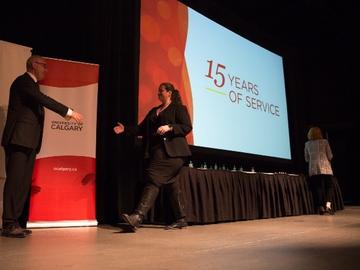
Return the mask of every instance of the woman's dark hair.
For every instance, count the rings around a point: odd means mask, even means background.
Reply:
[[[164,87],[168,93],[170,91],[172,92],[171,97],[171,101],[175,104],[182,104],[182,102],[180,94],[178,90],[176,89],[175,88],[172,83],[166,82],[160,84],[159,88]]]

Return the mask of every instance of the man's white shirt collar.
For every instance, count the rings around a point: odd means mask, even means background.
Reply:
[[[30,72],[27,71],[27,72],[34,81],[37,82],[37,80],[35,76],[35,75]]]

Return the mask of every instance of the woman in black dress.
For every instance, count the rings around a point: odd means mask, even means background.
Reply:
[[[141,123],[134,127],[125,127],[120,123],[114,127],[114,133],[119,134],[123,133],[134,135],[143,135],[145,146],[145,159],[148,159],[146,171],[147,183],[144,189],[139,203],[135,211],[130,215],[126,214],[122,214],[122,218],[130,227],[134,232],[139,227],[148,211],[154,204],[159,192],[159,188],[164,185],[169,185],[170,199],[172,208],[176,219],[174,223],[166,227],[166,229],[173,229],[186,227],[187,223],[185,217],[184,207],[181,201],[181,192],[179,183],[176,176],[184,164],[186,159],[191,153],[185,137],[192,129],[190,117],[186,107],[182,103],[179,93],[170,82],[160,83],[158,90],[158,97],[161,103],[160,105],[151,109]]]

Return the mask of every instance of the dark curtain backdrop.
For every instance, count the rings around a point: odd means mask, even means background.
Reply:
[[[97,46],[98,58],[101,66],[100,73],[98,111],[97,156],[97,218],[100,223],[110,223],[117,222],[121,212],[125,211],[129,212],[134,208],[140,171],[139,165],[140,151],[134,139],[122,136],[116,136],[112,130],[118,121],[130,126],[137,122],[138,66],[139,59],[140,1],[99,1],[93,12],[99,16],[95,28],[98,33]]]
[[[77,1],[69,0],[37,2],[12,0],[1,4],[0,17],[0,39],[34,48],[34,53],[50,57],[100,64],[98,107],[97,144],[97,218],[100,223],[113,223],[119,221],[119,213],[132,211],[138,198],[142,184],[141,151],[140,142],[133,138],[115,136],[112,129],[118,120],[128,126],[137,122],[137,110],[140,19],[140,0],[99,0]],[[350,72],[348,66],[341,69],[340,78],[335,76],[335,72],[323,72],[332,69],[324,66],[331,64],[326,54],[339,47],[340,43],[329,43],[332,47],[323,53],[319,43],[315,49],[301,43],[294,43],[262,31],[255,22],[241,20],[241,16],[231,16],[212,1],[206,6],[207,1],[184,1],[189,5],[194,2],[194,8],[247,37],[251,40],[283,56],[284,60],[293,160],[292,164],[275,161],[259,161],[249,157],[227,152],[220,153],[209,149],[194,148],[193,161],[199,165],[203,161],[219,161],[224,163],[242,165],[249,168],[254,164],[257,170],[276,171],[305,172],[306,166],[303,160],[303,145],[306,139],[306,132],[309,125],[318,123],[328,130],[329,137],[334,146],[335,166],[340,186],[344,189],[344,200],[359,201],[359,185],[353,170],[356,166],[353,156],[354,151],[349,141],[355,139],[355,127],[351,107],[352,95],[348,93],[347,99],[340,103],[343,107],[339,108],[335,88],[342,86],[348,89],[352,87],[351,82],[343,79]],[[332,94],[327,96],[323,88],[333,89]],[[350,57],[350,52],[346,51],[346,56]],[[333,77],[331,83],[328,76]],[[327,99],[333,105],[328,105]]]

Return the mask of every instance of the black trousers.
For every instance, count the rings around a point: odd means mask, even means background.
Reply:
[[[315,207],[323,206],[324,207],[326,203],[327,202],[331,202],[331,200],[333,196],[334,187],[333,186],[333,180],[332,175],[325,175],[322,174],[318,175],[314,175],[310,177],[310,186],[312,193]]]
[[[29,202],[33,169],[36,156],[36,151],[32,149],[17,145],[10,145],[5,147],[6,163],[6,179],[4,187],[3,200],[3,214],[2,218],[4,226],[11,224],[18,223],[23,227],[26,227],[26,223],[28,218],[28,214]]]

